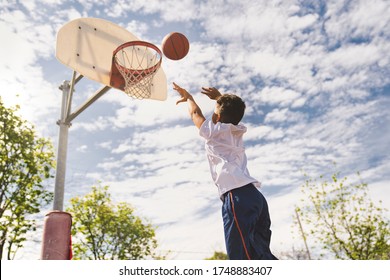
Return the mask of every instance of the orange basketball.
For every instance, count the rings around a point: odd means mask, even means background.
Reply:
[[[162,42],[162,51],[164,55],[168,58],[172,60],[179,60],[183,58],[188,54],[189,50],[189,42],[185,35],[181,33],[176,32],[172,32],[165,36]]]

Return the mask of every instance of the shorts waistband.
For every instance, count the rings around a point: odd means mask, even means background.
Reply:
[[[232,189],[228,191],[223,194],[222,193],[221,200],[224,201],[227,195],[231,192],[235,190],[249,187],[254,187],[256,188],[254,184],[253,183],[249,183],[249,184],[239,187]]]

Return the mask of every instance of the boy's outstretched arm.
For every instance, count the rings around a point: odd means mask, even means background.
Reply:
[[[190,116],[194,123],[197,128],[199,129],[205,120],[205,117],[204,117],[200,108],[196,103],[191,94],[190,94],[184,89],[179,86],[175,83],[173,83],[173,89],[177,91],[180,95],[182,98],[175,103],[178,104],[182,102],[187,102]]]

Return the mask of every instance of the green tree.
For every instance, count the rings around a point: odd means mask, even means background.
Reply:
[[[51,171],[54,166],[54,156],[52,144],[47,139],[37,137],[36,133],[33,126],[20,118],[15,112],[20,108],[5,108],[0,97],[0,213],[0,260],[4,257],[8,259],[13,259],[18,249],[23,247],[23,242],[26,241],[26,234],[31,230],[36,231],[35,220],[31,218],[31,214],[39,213],[41,207],[48,204],[53,198],[52,193],[44,189],[43,180],[53,177]]]
[[[360,177],[358,183],[348,183],[346,177],[339,179],[339,173],[335,173],[332,177],[331,181],[324,180],[323,176],[320,177],[321,183],[308,177],[301,189],[304,195],[302,201],[302,206],[296,208],[296,213],[304,227],[299,227],[302,238],[320,245],[325,253],[333,255],[336,259],[368,260],[371,259],[390,259],[390,232],[389,221],[385,215],[387,210],[381,207],[381,201],[375,204],[370,197],[367,184],[360,181]],[[324,257],[323,252],[319,257]],[[299,221],[295,219],[297,226]]]
[[[228,258],[227,254],[219,251],[215,251],[212,257],[204,259],[207,260],[228,260]]]
[[[72,214],[73,220],[72,232],[73,240],[73,259],[80,259],[109,260],[139,260],[148,257],[155,257],[153,251],[157,246],[157,242],[155,238],[155,231],[151,224],[144,223],[140,218],[134,215],[134,210],[129,204],[125,203],[113,204],[108,190],[108,186],[102,187],[92,186],[92,192],[82,197],[76,197],[71,200],[71,206],[66,210]]]

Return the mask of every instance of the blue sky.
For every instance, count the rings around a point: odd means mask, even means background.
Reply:
[[[57,148],[58,128],[56,122],[60,117],[61,92],[58,88],[62,81],[71,79],[72,71],[55,59],[55,43],[57,30],[70,20],[82,17],[99,17],[113,22],[131,31],[136,36],[159,46],[166,33],[174,31],[185,33],[191,44],[188,56],[180,61],[162,60],[168,81],[168,97],[167,101],[134,100],[119,91],[111,90],[73,121],[69,135],[65,204],[73,196],[86,194],[97,181],[109,186],[114,199],[131,203],[140,215],[158,226],[157,235],[162,253],[169,251],[168,259],[201,259],[212,255],[215,250],[224,251],[223,229],[217,190],[211,181],[201,139],[188,117],[186,105],[174,105],[178,98],[171,86],[173,81],[191,91],[207,116],[211,115],[214,104],[199,92],[202,86],[215,86],[222,92],[236,93],[245,99],[248,108],[243,123],[249,128],[245,138],[250,174],[259,179],[269,203],[273,225],[272,249],[277,253],[302,246],[300,240],[292,238],[291,229],[294,206],[299,200],[304,171],[314,177],[336,171],[355,180],[354,172],[360,171],[364,181],[368,183],[374,200],[382,200],[385,207],[390,208],[390,124],[390,28],[390,3],[385,0],[284,1],[272,0],[251,1],[247,0],[215,1],[176,0],[168,1],[93,1],[29,0],[25,1],[2,1],[0,5],[1,63],[0,95],[7,106],[19,104],[21,116],[33,123],[40,136],[50,138]],[[77,108],[101,86],[84,78],[76,87],[73,108]],[[23,259],[38,259],[40,248],[31,243],[18,256]],[[41,231],[32,238],[40,240]],[[44,213],[38,219],[43,221]]]

